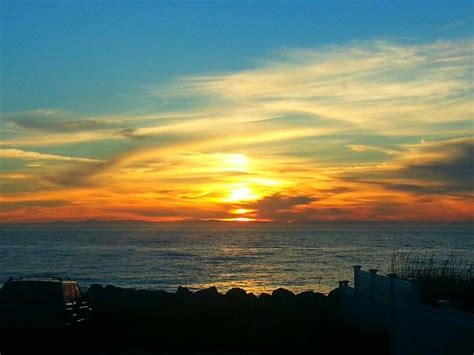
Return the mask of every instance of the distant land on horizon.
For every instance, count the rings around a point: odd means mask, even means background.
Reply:
[[[66,229],[81,228],[148,228],[159,227],[164,229],[185,228],[219,228],[226,229],[233,228],[237,229],[256,228],[270,228],[268,229],[280,228],[359,228],[379,226],[390,227],[428,227],[434,224],[438,226],[472,226],[473,221],[382,221],[352,221],[348,220],[332,221],[296,221],[292,222],[270,221],[236,221],[202,220],[164,221],[119,220],[101,220],[89,219],[91,220],[67,221],[52,221],[36,222],[8,223],[0,222],[0,229],[8,229],[12,228],[25,229],[38,228],[36,229],[62,228]]]

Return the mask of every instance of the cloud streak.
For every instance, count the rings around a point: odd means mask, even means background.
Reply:
[[[43,109],[2,115],[0,156],[8,162],[1,167],[0,172],[9,181],[1,186],[10,202],[21,201],[9,210],[2,210],[0,216],[22,219],[38,200],[38,208],[47,208],[50,214],[64,218],[75,213],[83,217],[140,218],[151,220],[188,218],[227,219],[241,217],[282,220],[357,219],[433,219],[444,218],[436,204],[452,211],[446,219],[468,218],[472,195],[472,142],[468,129],[472,130],[473,56],[472,40],[408,45],[377,41],[313,49],[283,49],[249,69],[225,73],[209,73],[181,77],[171,84],[143,93],[151,102],[162,99],[175,104],[174,110],[158,111],[144,107],[135,112],[97,116],[84,115],[53,109]],[[71,204],[46,206],[48,199],[64,201],[64,196],[70,196]],[[23,188],[25,181],[37,182],[29,190]],[[44,148],[55,153],[40,153]]]
[[[61,155],[47,154],[37,152],[20,150],[21,149],[0,149],[0,158],[15,159],[38,160],[68,161],[86,163],[102,163],[102,160],[86,158],[65,156]]]
[[[469,196],[473,192],[474,166],[473,160],[474,156],[474,142],[471,137],[462,138],[443,141],[425,142],[405,147],[407,151],[397,156],[395,160],[382,165],[364,167],[354,170],[347,170],[342,173],[345,179],[355,181],[379,184],[391,189],[422,194],[453,194]]]

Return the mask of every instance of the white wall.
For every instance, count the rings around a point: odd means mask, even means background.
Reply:
[[[354,274],[354,287],[346,286],[343,282],[340,288],[342,293],[341,304],[341,312],[343,317],[357,326],[362,332],[375,334],[384,333],[390,335],[391,355],[474,355],[474,317],[470,315],[465,315],[447,310],[433,308],[418,302],[418,294],[415,283],[379,275],[375,271],[367,272],[356,268]]]

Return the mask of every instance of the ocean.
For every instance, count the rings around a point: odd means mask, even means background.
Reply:
[[[294,292],[313,290],[326,293],[337,286],[339,280],[352,280],[352,266],[359,263],[364,269],[377,268],[381,274],[389,271],[392,252],[402,250],[417,253],[434,253],[442,257],[453,255],[470,262],[474,262],[474,235],[472,225],[464,223],[452,224],[412,224],[386,223],[324,224],[313,226],[246,227],[244,222],[236,226],[222,223],[216,228],[209,226],[188,226],[163,228],[159,225],[125,225],[83,226],[75,224],[51,225],[46,227],[0,226],[0,285],[11,276],[42,275],[58,275],[76,279],[85,288],[95,283],[146,289],[160,289],[174,292],[179,285],[195,290],[215,285],[221,293],[233,287],[240,287],[255,293],[268,292],[282,286]]]

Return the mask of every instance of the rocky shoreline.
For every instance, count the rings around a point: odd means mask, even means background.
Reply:
[[[338,289],[327,295],[310,291],[297,294],[282,288],[276,289],[270,294],[255,295],[239,288],[234,288],[222,295],[214,286],[194,292],[180,286],[175,293],[156,290],[138,290],[113,286],[92,285],[84,295],[93,309],[93,315],[88,323],[66,334],[61,334],[61,339],[70,344],[68,353],[81,354],[153,354],[157,353],[176,354],[196,353],[203,354],[258,354],[262,353],[311,354],[342,354],[353,353],[357,349],[364,349],[365,354],[383,354],[387,352],[387,339],[359,334],[355,329],[341,320],[338,314]],[[35,354],[41,349],[41,344],[46,344],[47,352],[51,352],[51,333],[36,341]],[[17,353],[10,346],[2,354]]]

